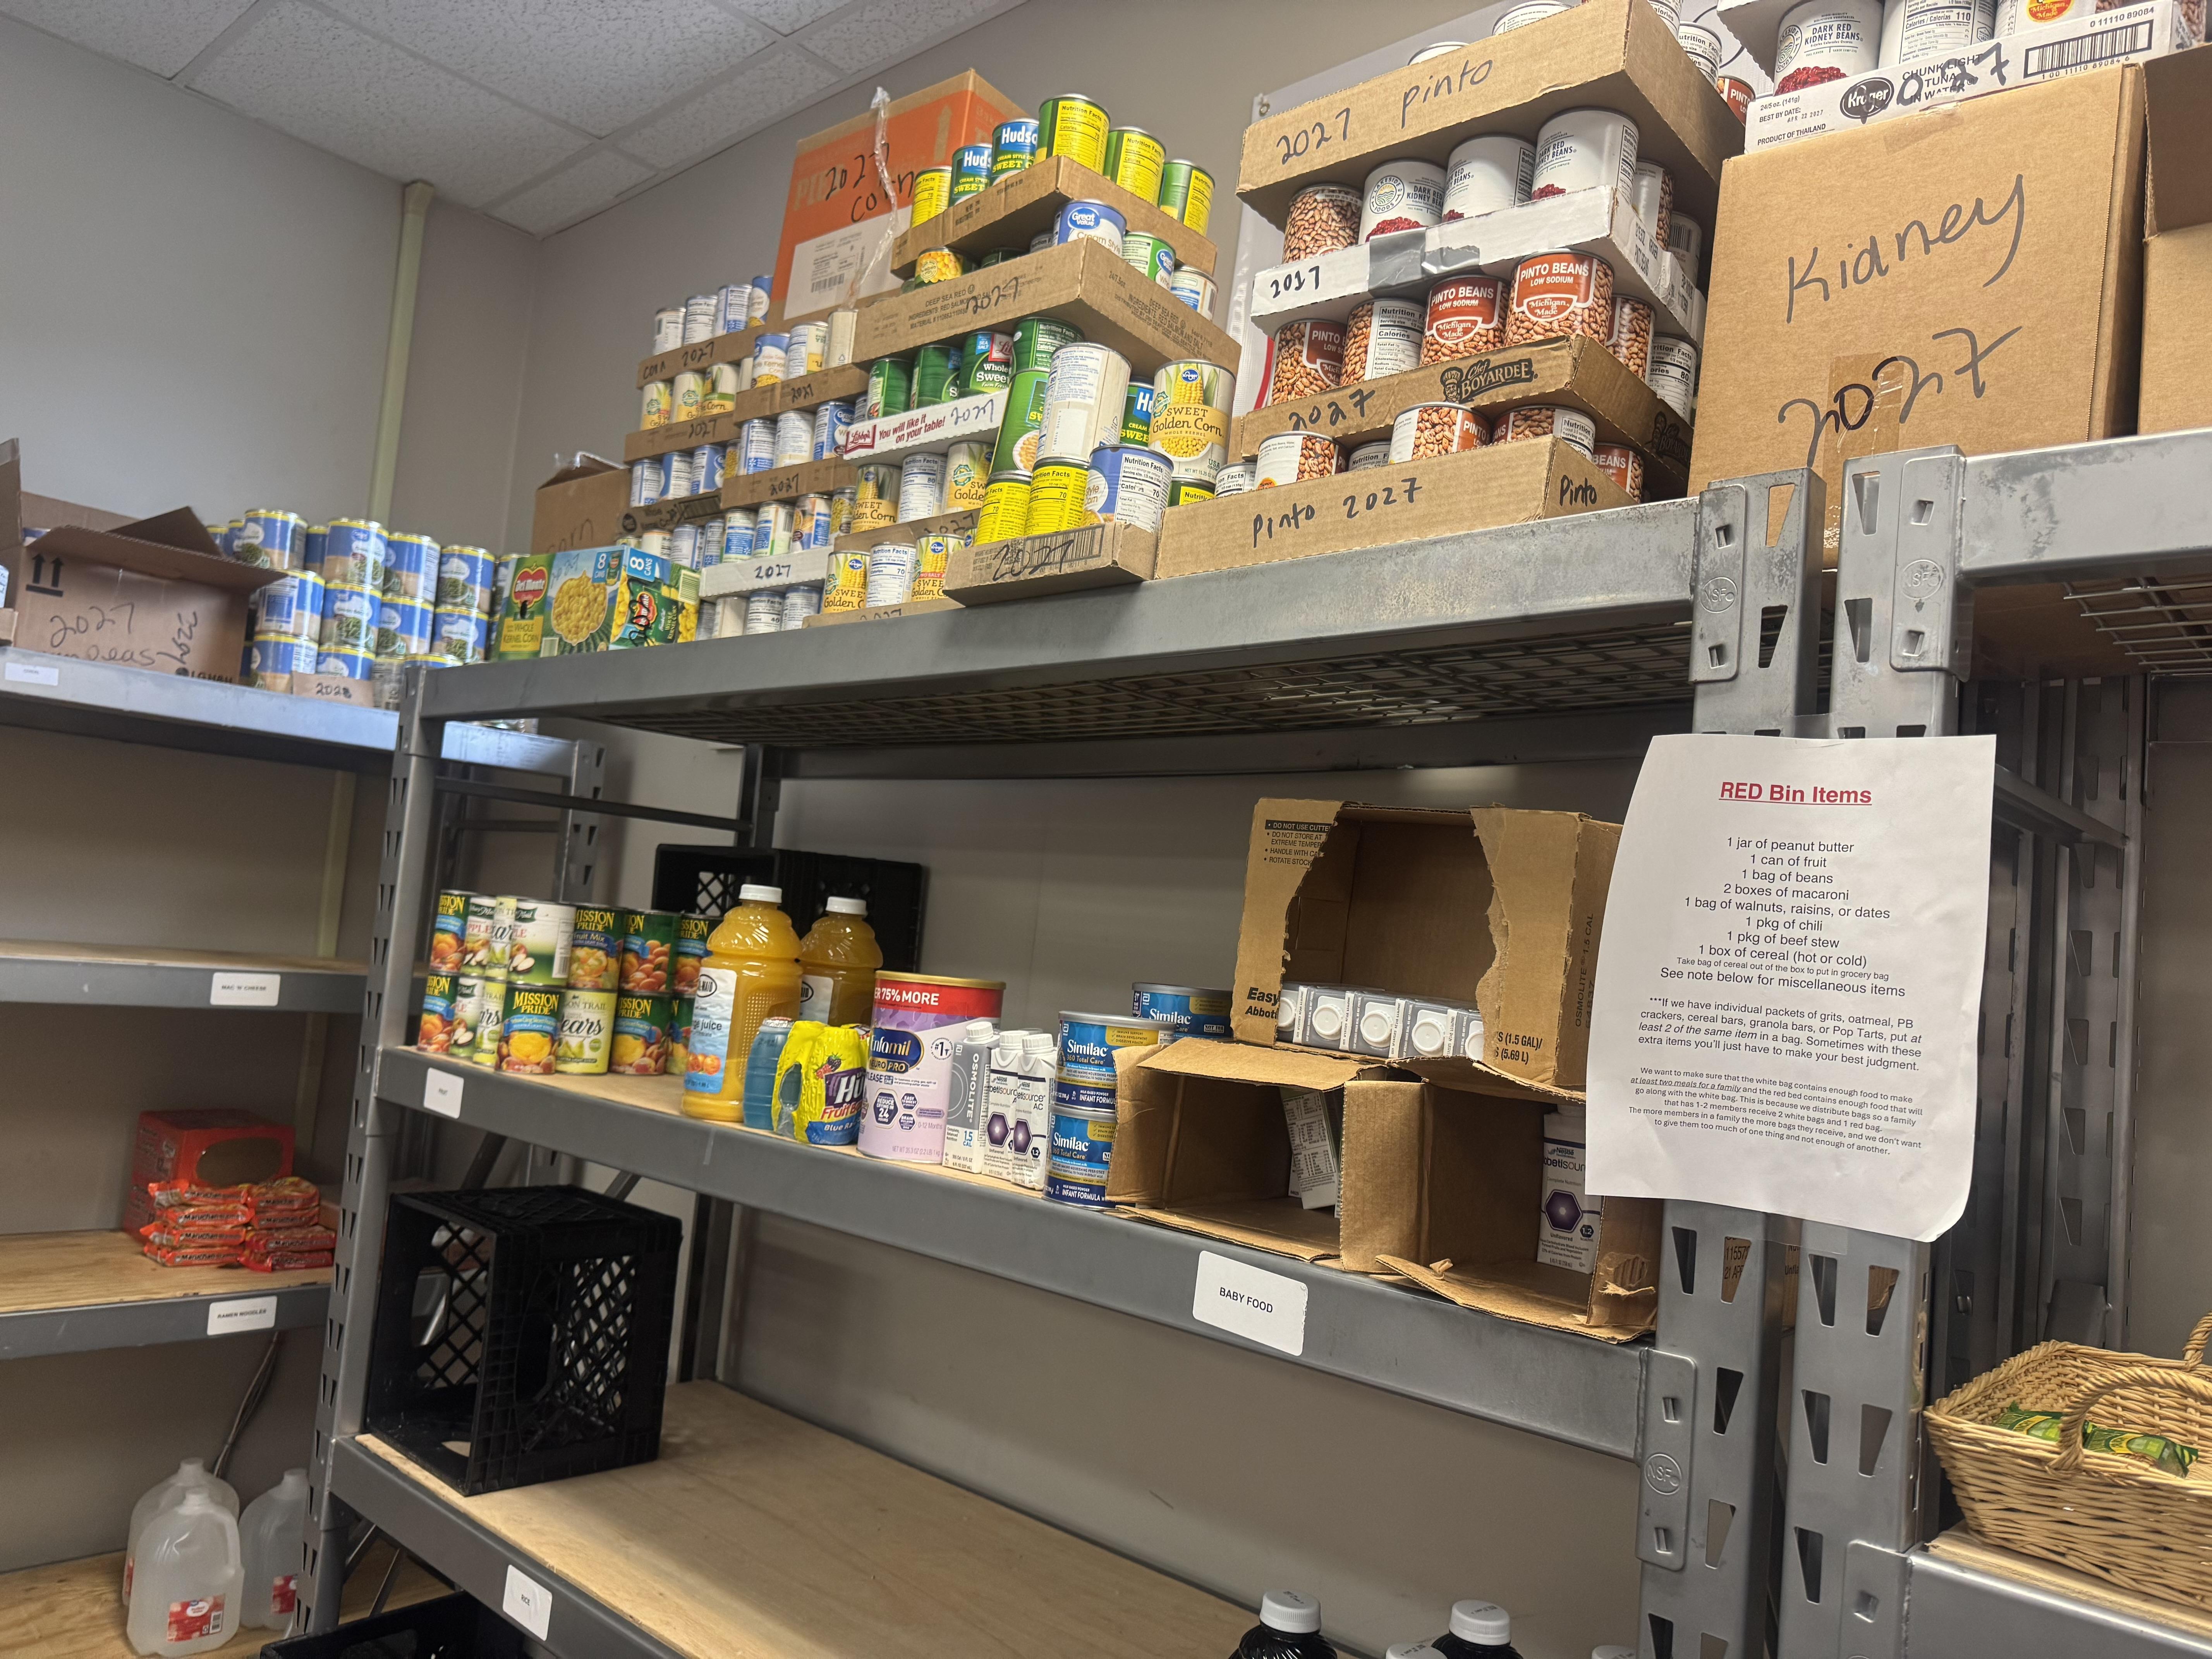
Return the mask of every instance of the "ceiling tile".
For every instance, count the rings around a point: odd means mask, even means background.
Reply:
[[[492,216],[536,235],[544,236],[611,203],[623,191],[653,176],[653,170],[612,149],[599,149],[490,210]]]
[[[397,179],[427,178],[447,198],[476,207],[543,172],[582,145],[575,134],[294,0],[279,0],[191,80],[194,89],[292,135]]]
[[[789,34],[840,9],[848,0],[722,0],[722,3],[757,20],[778,33]]]
[[[0,0],[0,10],[95,52],[126,61],[166,77],[174,76],[253,3],[251,0]]]
[[[709,0],[594,0],[592,4],[551,6],[532,0],[325,0],[325,3],[362,26],[538,110],[602,136],[636,120],[688,88],[721,74],[774,42],[770,31],[737,17]]]
[[[731,79],[681,104],[660,118],[619,140],[623,149],[660,167],[670,167],[722,147],[803,106],[840,80],[837,74],[795,48],[778,47],[757,58]]]
[[[806,48],[848,73],[898,62],[927,42],[969,26],[1009,7],[1012,0],[879,0],[875,3],[836,17],[805,38]]]

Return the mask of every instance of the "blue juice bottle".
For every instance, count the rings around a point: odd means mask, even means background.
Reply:
[[[750,1128],[773,1129],[775,1084],[777,1065],[793,1023],[787,1018],[771,1017],[762,1021],[747,1054],[742,1097],[742,1122]]]

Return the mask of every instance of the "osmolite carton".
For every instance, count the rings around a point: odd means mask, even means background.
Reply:
[[[877,981],[866,1084],[859,1135],[860,1152],[881,1158],[937,1164],[942,1162],[953,1051],[970,1020],[999,1018],[1003,999],[1004,981],[943,978],[917,975],[879,973]]]

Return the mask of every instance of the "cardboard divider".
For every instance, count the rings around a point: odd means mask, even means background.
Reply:
[[[1292,321],[1308,318],[1344,319],[1369,297],[1425,298],[1433,284],[1453,274],[1473,272],[1510,277],[1521,261],[1538,254],[1571,249],[1593,253],[1606,260],[1614,273],[1615,290],[1653,305],[1660,331],[1697,340],[1703,330],[1704,304],[1682,263],[1660,244],[1620,190],[1607,187],[1569,192],[1450,223],[1389,234],[1306,260],[1261,270],[1254,276],[1251,325],[1267,334]]]
[[[2142,355],[2138,429],[2148,434],[2212,425],[2212,345],[2209,345],[2203,319],[2212,313],[2212,52],[2198,52],[2155,63],[2144,70],[2148,113],[2148,160],[2142,325]]]
[[[931,598],[904,602],[897,605],[833,612],[825,611],[806,617],[802,625],[810,628],[889,620],[963,608],[958,602],[949,598]]]
[[[716,363],[738,362],[750,354],[758,337],[765,332],[781,331],[775,321],[765,319],[745,329],[722,334],[647,357],[639,365],[635,386],[641,390],[654,380],[672,379],[676,373],[690,370],[702,370]]]
[[[1570,108],[1600,107],[1625,114],[1638,125],[1640,157],[1663,166],[1674,179],[1674,204],[1711,231],[1723,162],[1742,148],[1743,127],[1720,94],[1688,58],[1662,17],[1643,0],[1585,0],[1585,3],[1455,52],[1389,71],[1354,88],[1270,114],[1245,130],[1237,194],[1273,224],[1282,226],[1291,198],[1309,185],[1334,181],[1360,190],[1369,172],[1395,158],[1418,158],[1444,165],[1453,148],[1468,137],[1511,132],[1533,141],[1545,121]]]
[[[719,516],[724,511],[720,491],[711,491],[686,496],[667,499],[647,506],[627,507],[621,521],[623,534],[633,534],[652,530],[670,529],[682,524],[701,522]]]
[[[868,390],[868,372],[865,366],[848,365],[820,370],[793,380],[773,382],[738,393],[732,410],[631,433],[625,438],[624,458],[628,463],[673,451],[694,448],[704,443],[738,443],[744,423],[752,419],[771,419],[784,411],[813,409],[825,403],[860,397]]]
[[[928,533],[972,533],[980,515],[976,509],[968,509],[838,536],[832,544],[838,552],[866,551],[884,542],[904,542]]]
[[[1589,455],[1558,438],[1499,444],[1404,465],[1368,469],[1174,507],[1164,516],[1155,576],[1164,578],[1349,550],[1626,505],[1628,498]]]
[[[1004,388],[855,423],[848,431],[843,454],[853,462],[885,462],[901,460],[908,454],[927,453],[944,453],[955,441],[991,441],[1002,422],[1009,394]]]
[[[1641,452],[1663,489],[1645,488],[1646,500],[1685,494],[1691,450],[1692,427],[1603,345],[1584,337],[1571,337],[1429,365],[1396,375],[1350,385],[1295,403],[1264,406],[1237,417],[1231,432],[1231,454],[1252,456],[1263,439],[1278,432],[1311,431],[1330,438],[1347,449],[1388,438],[1398,413],[1424,403],[1462,404],[1492,419],[1522,404],[1562,404],[1581,410],[1595,422],[1600,442],[1626,442]]]
[[[940,247],[978,256],[1002,248],[1025,252],[1036,234],[1054,228],[1060,206],[1069,200],[1099,201],[1122,214],[1128,231],[1157,236],[1172,247],[1178,264],[1212,274],[1218,260],[1213,242],[1158,206],[1069,158],[1051,156],[994,182],[981,191],[951,204],[944,212],[902,233],[892,250],[892,270],[901,277],[911,276],[921,252]]]
[[[1338,800],[1263,799],[1254,807],[1239,939],[1231,1030],[1241,1042],[1273,1046],[1282,983],[1357,985],[1476,1006],[1484,1018],[1486,1060],[1440,1059],[1408,1064],[1425,1079],[1464,1089],[1528,1091],[1544,1098],[1576,1101],[1584,1083],[1591,990],[1620,827],[1577,814],[1478,806],[1461,811],[1376,807]]]
[[[1119,522],[1106,522],[1052,534],[1015,538],[953,550],[943,580],[945,594],[969,605],[1133,584],[1150,579],[1156,565],[1158,533]]]
[[[611,544],[625,530],[625,519],[629,511],[630,479],[628,467],[580,452],[571,465],[556,470],[535,492],[529,551],[537,555]]]
[[[791,586],[826,581],[830,577],[830,553],[826,548],[794,551],[780,557],[761,556],[718,562],[700,571],[700,599],[716,599],[765,588]]]
[[[1191,358],[1233,368],[1242,349],[1224,331],[1179,301],[1164,286],[1145,279],[1106,245],[1086,238],[890,298],[862,313],[855,347],[856,362],[898,355],[986,327],[1008,332],[1021,318],[1039,315],[1056,317],[1078,327],[1085,340],[1109,346],[1130,360],[1133,375],[1152,376],[1168,362]]]
[[[857,467],[841,459],[830,459],[726,477],[720,499],[725,507],[756,506],[766,502],[792,500],[810,494],[827,495],[857,480]]]

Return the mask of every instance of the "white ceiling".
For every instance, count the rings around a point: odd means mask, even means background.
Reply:
[[[137,66],[295,137],[398,180],[428,179],[443,196],[541,236],[568,226],[830,94],[848,87],[1019,3],[1021,0],[0,0],[0,11],[87,48]]]

